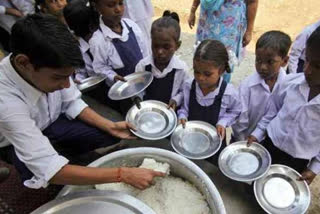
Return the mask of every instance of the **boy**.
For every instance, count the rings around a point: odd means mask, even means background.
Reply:
[[[1,61],[0,66],[0,128],[1,150],[7,152],[9,161],[13,163],[20,173],[25,185],[30,188],[37,188],[46,187],[49,183],[67,185],[83,185],[122,181],[141,189],[145,188],[150,185],[154,176],[163,176],[164,174],[145,169],[131,168],[91,168],[68,164],[68,160],[56,152],[55,145],[75,153],[86,152],[96,148],[113,144],[117,142],[117,138],[134,139],[129,130],[132,126],[125,122],[113,122],[104,118],[96,113],[81,100],[81,94],[70,79],[76,68],[84,65],[78,43],[70,33],[66,26],[53,16],[42,14],[34,14],[20,20],[13,26],[11,39],[12,53]]]
[[[290,37],[285,33],[278,31],[270,31],[263,34],[258,40],[256,46],[256,72],[251,75],[242,82],[239,87],[239,93],[242,106],[242,110],[238,120],[232,127],[233,132],[232,137],[232,142],[246,140],[249,135],[255,130],[257,124],[264,115],[264,111],[263,107],[267,105],[268,100],[271,94],[277,93],[279,84],[285,79],[286,73],[283,67],[288,63],[288,53],[291,43]]]
[[[287,80],[283,82],[280,86],[278,94],[274,94],[270,100],[267,113],[259,123],[257,127],[260,130],[250,137],[248,141],[249,146],[253,141],[260,142],[266,130],[266,138],[262,143],[267,148],[271,155],[272,159],[272,163],[284,164],[293,168],[302,174],[300,180],[305,180],[309,185],[320,172],[320,134],[319,136],[320,124],[319,120],[320,116],[320,55],[319,51],[320,45],[320,27],[318,27],[311,35],[307,41],[306,48],[306,63],[304,69],[304,74],[299,74],[289,75]]]

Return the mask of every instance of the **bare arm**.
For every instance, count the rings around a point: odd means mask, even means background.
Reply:
[[[195,24],[195,20],[196,18],[195,13],[200,3],[200,0],[194,0],[191,8],[190,13],[188,20],[189,27],[192,29],[193,28]]]
[[[257,11],[258,5],[258,0],[246,0],[247,12],[247,29],[244,36],[243,41],[243,46],[244,46],[248,45],[252,38],[252,34],[254,27],[254,23]]]

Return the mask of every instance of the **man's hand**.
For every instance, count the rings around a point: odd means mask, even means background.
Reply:
[[[132,134],[130,130],[130,129],[135,130],[135,127],[131,124],[127,122],[123,121],[119,122],[114,122],[112,126],[110,127],[108,127],[108,132],[112,135],[121,139],[137,139],[137,137]]]
[[[247,147],[250,147],[252,143],[256,142],[257,144],[258,142],[257,138],[252,135],[250,135],[247,139]]]
[[[185,128],[186,126],[186,121],[188,120],[184,119],[180,119],[178,123],[178,124],[182,124],[182,127]]]
[[[216,127],[218,135],[221,137],[221,140],[224,140],[226,131],[225,129],[226,128],[220,125],[217,125]]]
[[[304,181],[306,181],[308,185],[310,185],[316,176],[318,174],[315,174],[312,170],[308,169],[307,169],[303,171],[300,178],[296,179],[300,181],[306,180]]]
[[[164,173],[155,171],[149,169],[139,168],[121,168],[121,173],[120,178],[121,176],[121,181],[128,184],[140,189],[144,189],[150,186],[152,183],[154,177],[159,176],[164,177],[165,175]]]
[[[168,109],[171,108],[175,111],[176,110],[177,104],[175,100],[171,99],[170,100],[168,105]]]

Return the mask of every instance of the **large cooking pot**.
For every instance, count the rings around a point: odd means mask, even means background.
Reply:
[[[123,166],[134,167],[139,166],[142,162],[144,158],[152,158],[160,162],[165,162],[170,164],[170,174],[171,174],[177,177],[180,177],[194,184],[205,197],[213,214],[225,214],[226,212],[222,199],[218,191],[215,186],[211,180],[204,171],[203,171],[195,164],[189,160],[173,152],[162,149],[146,147],[142,147],[136,148],[127,149],[119,151],[112,153],[100,158],[88,165],[91,167],[116,167]],[[63,196],[69,193],[85,189],[91,189],[95,186],[65,186],[61,191],[57,197]]]

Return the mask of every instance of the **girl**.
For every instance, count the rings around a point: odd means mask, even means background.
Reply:
[[[94,9],[101,15],[99,19],[99,28],[93,35],[89,42],[91,51],[93,55],[93,70],[97,73],[105,74],[107,78],[106,82],[109,87],[118,80],[125,81],[123,77],[134,72],[137,64],[141,59],[147,55],[148,51],[145,37],[137,25],[131,20],[122,18],[124,11],[124,5],[123,0],[91,0],[91,3]],[[109,100],[106,94],[107,102],[114,108],[122,108],[122,113],[125,113],[130,106],[125,106],[116,102]]]
[[[195,79],[191,82],[186,83],[183,89],[184,98],[184,102],[180,110],[178,110],[178,117],[180,122],[185,126],[186,120],[199,120],[204,121],[216,126],[218,133],[225,142],[225,128],[231,125],[235,122],[241,111],[241,104],[238,98],[237,92],[231,84],[227,84],[222,77],[225,71],[230,73],[230,69],[228,61],[229,59],[225,46],[220,42],[216,40],[203,40],[196,50],[193,61],[194,75]]]
[[[188,77],[186,64],[177,57],[174,54],[181,44],[180,35],[179,17],[177,13],[168,11],[165,11],[162,18],[160,18],[153,22],[151,31],[152,43],[152,55],[149,56],[140,61],[136,67],[136,72],[143,71],[151,71],[154,76],[153,82],[151,84],[142,95],[144,100],[158,100],[168,104],[175,110],[177,106],[181,105],[183,98],[182,90],[183,84]]]

